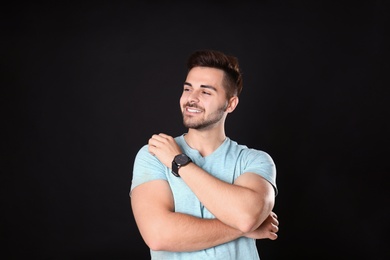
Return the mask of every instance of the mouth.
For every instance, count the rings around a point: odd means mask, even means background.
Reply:
[[[202,110],[192,107],[186,107],[186,111],[190,113],[201,113],[202,111]]]

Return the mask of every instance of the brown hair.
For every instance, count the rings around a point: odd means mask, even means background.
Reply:
[[[224,71],[224,82],[226,93],[227,99],[229,99],[235,95],[239,96],[242,90],[243,85],[242,80],[242,74],[239,67],[238,60],[236,57],[222,53],[223,52],[212,50],[199,50],[194,52],[190,55],[188,59],[187,64],[188,71],[195,67],[207,67],[220,69]]]

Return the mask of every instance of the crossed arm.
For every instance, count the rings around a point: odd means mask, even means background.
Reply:
[[[196,165],[192,163],[180,169],[181,177],[191,189],[202,203],[217,218],[213,219],[203,219],[174,211],[174,203],[173,196],[168,183],[163,180],[156,180],[142,184],[133,189],[131,195],[131,206],[138,227],[145,242],[152,250],[177,251],[193,251],[208,248],[228,242],[243,236],[259,239],[268,238],[273,240],[277,238],[278,222],[276,214],[272,212],[274,201],[274,189],[264,178],[252,173],[246,173],[237,178],[234,184],[228,184],[212,176]],[[160,134],[158,138],[160,143],[149,145],[150,152],[157,156],[160,161],[169,167],[173,156],[181,152],[173,138]],[[162,147],[160,151],[156,146]]]

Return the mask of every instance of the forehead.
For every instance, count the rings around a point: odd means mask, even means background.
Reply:
[[[208,85],[212,86],[216,88],[222,88],[222,84],[224,76],[224,74],[223,70],[214,68],[204,67],[194,67],[189,71],[187,75],[186,82],[191,83],[192,86]]]

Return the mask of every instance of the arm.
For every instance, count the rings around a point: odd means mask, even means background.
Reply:
[[[174,205],[172,193],[168,183],[163,180],[155,180],[140,185],[132,190],[131,197],[131,204],[136,223],[145,242],[151,250],[178,251],[190,251],[199,250],[215,246],[235,239],[243,235],[240,231],[228,226],[217,219],[202,219],[188,215],[174,212]],[[264,237],[268,234],[260,234]]]
[[[192,251],[205,249],[231,241],[245,235],[245,236],[256,239],[263,239],[267,238],[273,240],[277,238],[276,231],[277,233],[279,224],[276,214],[272,212],[260,226],[255,230],[245,234],[240,231],[229,226],[216,219],[202,219],[185,214],[174,212],[174,206],[172,194],[169,186],[167,182],[163,180],[157,180],[145,183],[135,188],[131,194],[131,205],[135,220],[142,237],[149,248],[156,251],[160,250],[169,251]]]
[[[252,173],[246,173],[237,178],[234,184],[229,184],[218,179],[209,174],[195,164],[190,164],[180,169],[180,174],[182,178],[208,210],[214,214],[216,218],[230,226],[240,230],[244,233],[250,232],[257,229],[264,220],[269,216],[274,205],[274,190],[271,184],[259,175]]]
[[[218,219],[227,225],[239,230],[243,233],[247,233],[255,230],[260,227],[261,223],[269,216],[274,205],[275,192],[271,184],[259,175],[252,173],[245,173],[238,177],[233,184],[226,183],[214,177],[193,163],[191,163],[180,169],[180,174],[182,178],[208,210]],[[164,134],[159,134],[152,137],[149,141],[149,151],[153,154],[165,165],[170,168],[173,157],[182,152],[173,138]]]

